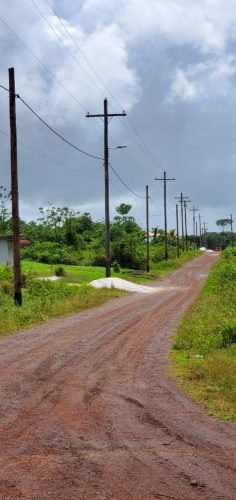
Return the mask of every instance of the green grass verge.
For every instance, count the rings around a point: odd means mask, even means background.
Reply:
[[[172,373],[177,376],[181,386],[192,394],[195,399],[205,405],[211,414],[218,418],[236,421],[236,252],[226,250],[212,268],[206,283],[199,297],[189,309],[178,327],[173,341],[172,352],[173,366]]]
[[[66,276],[61,279],[68,283],[87,284],[93,280],[105,277],[105,268],[101,267],[64,265],[53,265],[40,263],[32,261],[22,260],[22,272],[27,275],[38,276],[36,277],[51,276],[55,274],[55,269],[60,266],[65,270]],[[181,254],[180,258],[170,259],[166,262],[161,262],[151,265],[150,273],[143,271],[138,271],[126,269],[121,269],[120,272],[115,272],[111,268],[111,274],[113,277],[117,277],[137,283],[143,283],[161,278],[168,273],[177,269],[186,262],[192,259],[200,253],[197,251],[191,251]]]
[[[57,282],[40,281],[36,278],[41,277],[54,275],[56,266],[28,261],[22,261],[22,271],[26,278],[26,284],[27,288],[23,288],[23,303],[22,307],[15,306],[13,301],[12,268],[0,265],[0,335],[1,337],[19,330],[47,320],[51,318],[58,317],[101,305],[113,298],[124,296],[127,292],[114,289],[95,289],[91,287],[87,287],[86,284],[95,279],[101,278],[105,276],[105,272],[104,268],[98,267],[91,267],[62,265],[67,275]],[[181,266],[183,262],[192,258],[196,255],[196,251],[185,254],[180,260],[175,259],[157,264],[153,268],[149,274],[144,272],[129,270],[123,270],[119,273],[112,272],[112,275],[119,277],[138,283],[142,283],[159,278],[168,272],[172,271]],[[68,286],[68,283],[80,284],[82,286]]]
[[[80,287],[70,287],[63,283],[52,283],[48,282],[31,282],[28,289],[23,289],[23,305],[20,307],[14,305],[12,297],[7,294],[0,294],[0,337],[4,336],[30,326],[34,324],[43,322],[49,319],[66,315],[102,305],[109,300],[126,295],[127,293],[120,290],[112,289],[97,289],[83,285]]]

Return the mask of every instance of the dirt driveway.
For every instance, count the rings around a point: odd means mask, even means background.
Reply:
[[[32,328],[2,341],[0,345],[0,498],[9,500],[18,498],[34,500],[55,499],[121,499],[236,499],[236,428],[232,425],[211,419],[195,404],[177,389],[173,380],[169,379],[166,373],[168,362],[165,357],[168,351],[171,333],[187,305],[197,296],[207,273],[215,257],[206,253],[170,275],[160,283],[160,291],[153,294],[136,294],[111,302],[105,306]]]

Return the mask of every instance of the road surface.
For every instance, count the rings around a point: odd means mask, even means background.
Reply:
[[[173,330],[185,309],[198,294],[215,257],[211,254],[204,254],[160,282],[160,291],[152,294],[134,294],[111,302],[105,306],[31,328],[3,340],[0,345],[0,498],[5,500],[20,499],[38,500],[103,499],[131,500],[148,499],[236,499],[236,428],[229,423],[214,420],[177,388],[174,381],[168,377],[168,351]]]

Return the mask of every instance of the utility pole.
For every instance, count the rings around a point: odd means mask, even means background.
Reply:
[[[230,221],[231,231],[231,246],[233,250],[233,224],[232,213],[231,215]]]
[[[123,113],[108,113],[108,102],[106,97],[104,100],[104,112],[100,114],[91,114],[88,112],[86,116],[88,118],[95,118],[99,117],[104,119],[104,170],[105,192],[105,238],[106,260],[106,277],[110,277],[111,274],[110,269],[110,229],[109,206],[109,157],[108,134],[108,130],[109,118],[120,116],[126,116],[126,114],[123,110]]]
[[[177,255],[178,259],[180,257],[179,244],[179,227],[178,212],[178,204],[176,204],[176,224],[177,240]]]
[[[187,224],[187,203],[191,202],[191,200],[189,200],[185,199],[184,202],[184,209],[185,225],[185,248],[187,252],[188,250],[188,241]]]
[[[193,212],[193,235],[194,249],[196,248],[196,244],[195,229],[196,212],[197,211],[199,211],[199,209],[197,209],[194,205],[192,209],[189,210]]]
[[[196,240],[197,242],[198,234],[198,224],[196,220]],[[197,246],[198,248],[198,243]],[[200,249],[200,246],[199,247]]]
[[[167,181],[173,181],[176,179],[174,178],[168,178],[166,177],[166,173],[164,170],[164,177],[162,178],[155,178],[155,180],[162,181],[164,181],[164,221],[165,239],[165,259],[167,262],[168,258],[168,245],[167,226],[167,206],[166,199],[167,201],[166,190],[166,185]]]
[[[203,224],[204,234],[204,246],[206,247],[207,246],[207,242],[206,229],[206,223],[204,220]]]
[[[146,184],[146,225],[147,243],[147,258],[146,269],[148,273],[150,270],[150,249],[149,230],[149,200],[148,187]]]
[[[15,304],[21,306],[22,304],[21,277],[20,250],[20,228],[19,211],[18,188],[17,156],[17,130],[16,125],[15,84],[14,68],[9,68],[8,72],[9,74],[9,103],[10,125],[11,156],[11,184],[12,206],[12,217],[13,239],[13,260],[14,282],[14,298]]]
[[[201,220],[201,216],[199,212],[199,248],[201,248],[202,244],[202,233]]]
[[[188,197],[183,196],[183,193],[181,193],[180,197],[175,197],[175,199],[180,200],[181,208],[181,219],[182,237],[182,249],[184,252],[185,247],[184,242],[184,199],[188,199]]]

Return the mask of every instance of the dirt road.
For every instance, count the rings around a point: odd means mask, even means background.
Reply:
[[[33,500],[56,499],[128,499],[236,499],[236,428],[232,425],[211,419],[202,409],[177,389],[173,380],[169,379],[166,371],[168,364],[166,357],[173,329],[187,305],[196,297],[214,258],[212,254],[205,254],[169,276],[161,282],[159,292],[147,295],[137,294],[116,300],[98,309],[71,316],[65,319],[55,320],[5,339],[0,345],[0,498],[7,500],[22,498]]]

